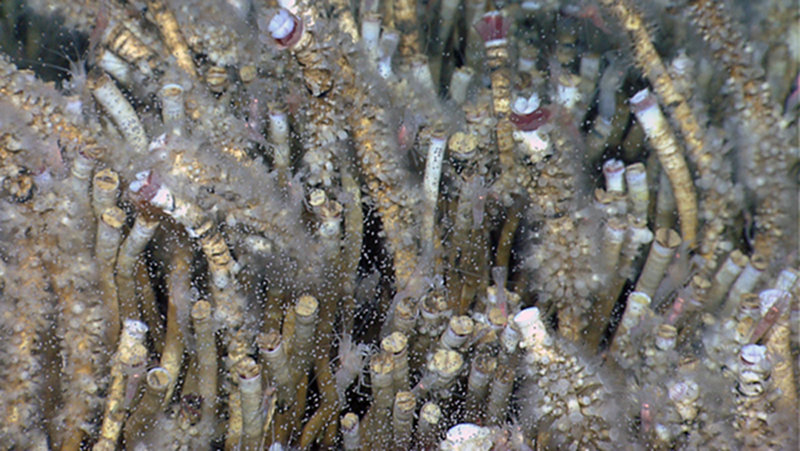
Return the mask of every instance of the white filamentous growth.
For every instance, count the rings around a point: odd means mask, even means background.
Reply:
[[[123,330],[120,339],[120,347],[127,346],[137,343],[143,343],[149,327],[142,321],[131,319],[125,319],[124,321]]]
[[[521,311],[515,315],[514,320],[518,327],[522,335],[520,346],[524,348],[530,348],[543,341],[547,336],[547,332],[543,323],[540,317],[539,309],[536,307],[531,307]]]
[[[453,27],[455,16],[456,18],[456,11],[459,6],[460,2],[459,0],[443,0],[441,3],[441,13],[440,11],[441,24],[439,28],[439,38],[443,43],[448,38]]]
[[[384,31],[380,40],[380,59],[378,62],[378,74],[384,79],[389,79],[393,75],[392,66],[392,58],[398,46],[400,37],[397,32]]]
[[[598,110],[599,118],[606,121],[611,122],[616,112],[616,97],[620,87],[624,79],[624,71],[620,69],[618,62],[614,59],[608,66],[604,72],[599,82],[598,95]]]
[[[572,110],[581,101],[581,95],[576,78],[578,76],[572,76],[568,77],[559,78],[559,82],[557,86],[557,102],[561,105],[570,110]]]
[[[131,146],[136,153],[143,154],[147,151],[149,141],[137,114],[133,108],[113,81],[106,75],[97,81],[92,92],[93,96],[112,118],[128,144]]]
[[[492,439],[492,432],[490,428],[484,427],[469,423],[461,423],[449,429],[445,439],[441,444],[440,449],[449,451],[458,450],[487,450],[492,448],[493,444]]]
[[[582,57],[580,63],[579,73],[581,78],[594,82],[596,80],[599,73],[600,63],[600,56],[596,54],[589,54]]]
[[[362,42],[369,55],[372,62],[376,62],[379,56],[379,45],[381,26],[380,16],[373,14],[367,14],[362,21],[361,30]]]
[[[461,104],[466,100],[468,88],[474,75],[474,71],[467,66],[463,66],[463,67],[456,69],[453,73],[451,78],[449,92],[451,97],[456,103]]]
[[[411,75],[422,87],[431,92],[437,92],[436,86],[435,86],[429,64],[426,57],[423,56],[413,62],[411,69]]]
[[[651,303],[651,297],[645,293],[633,291],[628,297],[628,303],[621,322],[621,326],[628,330],[636,326],[641,318],[649,307]]]
[[[282,170],[288,168],[290,164],[289,127],[288,117],[286,111],[280,108],[269,111],[269,128],[270,138],[273,143],[273,160],[275,167]]]

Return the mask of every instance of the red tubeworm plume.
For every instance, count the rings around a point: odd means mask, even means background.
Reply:
[[[525,131],[534,131],[543,125],[547,123],[550,118],[551,114],[549,110],[543,107],[541,107],[527,114],[522,114],[512,113],[510,116],[510,121],[516,126],[518,130]]]
[[[130,183],[130,192],[132,201],[141,209],[147,209],[161,187],[162,182],[159,176],[152,171],[144,171],[136,174],[136,180]]]
[[[505,39],[511,23],[504,18],[501,12],[497,11],[487,12],[474,26],[476,30],[484,41],[488,43],[492,41]]]

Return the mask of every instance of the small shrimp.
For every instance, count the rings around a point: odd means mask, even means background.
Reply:
[[[646,402],[641,404],[640,412],[642,432],[647,433],[652,429],[653,425],[653,413],[650,404]]]
[[[597,28],[606,34],[610,34],[610,30],[603,17],[599,7],[594,3],[587,3],[583,5],[567,5],[561,10],[564,15],[582,19],[586,19],[592,23]]]
[[[361,343],[354,343],[351,334],[346,332],[338,340],[338,355],[336,359],[339,363],[339,367],[334,374],[335,387],[341,403],[345,402],[345,392],[350,385],[359,377],[359,386],[363,385],[363,370],[367,362],[369,357],[373,352],[368,344]]]

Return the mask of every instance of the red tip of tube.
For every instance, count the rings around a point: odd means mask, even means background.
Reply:
[[[142,173],[143,176],[139,177],[130,186],[131,196],[135,203],[142,207],[150,203],[150,202],[155,196],[161,186],[161,182],[153,171],[149,171],[146,175]]]
[[[479,21],[475,23],[475,28],[485,42],[497,40],[505,39],[510,26],[510,22],[506,20],[499,11],[494,11],[484,14],[483,16]]]
[[[630,100],[630,104],[635,114],[636,113],[643,111],[657,103],[655,98],[648,89],[643,89],[635,94]]]
[[[543,107],[541,107],[528,114],[520,114],[512,113],[510,116],[510,121],[516,126],[518,130],[525,131],[534,131],[548,122],[551,114],[549,110]]]

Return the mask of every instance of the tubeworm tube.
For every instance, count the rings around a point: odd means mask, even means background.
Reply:
[[[236,372],[239,378],[239,387],[241,398],[242,424],[242,450],[254,450],[259,449],[262,434],[263,418],[261,411],[262,396],[261,377],[261,367],[252,358],[246,357],[237,364]]]
[[[613,339],[611,347],[611,353],[622,368],[630,368],[633,364],[638,347],[634,345],[636,337],[634,335],[636,328],[645,317],[653,315],[650,309],[651,297],[645,293],[637,292],[634,291],[628,296],[626,308],[619,326]]]
[[[798,272],[793,269],[785,269],[780,272],[778,276],[774,285],[774,288],[779,290],[786,291],[791,291],[792,287],[794,286],[798,279]]]
[[[400,41],[400,36],[397,31],[384,29],[383,33],[380,40],[380,57],[377,68],[379,75],[384,79],[389,79],[393,77],[392,60]]]
[[[398,302],[392,318],[391,330],[402,332],[408,337],[414,330],[418,316],[418,305],[410,298],[403,298]]]
[[[158,92],[161,103],[161,109],[162,121],[167,129],[178,135],[182,134],[185,119],[184,96],[184,90],[182,86],[172,83],[164,85]]]
[[[501,352],[499,356],[500,358],[500,363],[509,366],[514,366],[516,362],[515,358],[517,349],[521,340],[521,333],[518,329],[517,325],[513,321],[513,317],[509,316],[508,321],[500,335]]]
[[[371,443],[376,444],[381,448],[387,448],[389,439],[382,435],[391,428],[390,419],[394,396],[393,376],[393,360],[391,356],[385,353],[380,353],[371,357],[369,365],[372,388],[372,404],[365,420],[365,431]]]
[[[196,71],[191,51],[188,46],[181,32],[180,26],[174,14],[162,0],[148,0],[148,14],[152,14],[153,21],[158,27],[163,39],[164,43],[172,55],[176,60],[179,67],[189,75],[196,76]]]
[[[646,219],[649,206],[649,190],[646,170],[644,164],[640,163],[635,163],[628,166],[625,171],[625,178],[627,183],[629,206],[629,212],[637,218]]]
[[[401,332],[397,331],[384,338],[381,342],[381,348],[393,358],[393,384],[396,391],[409,389],[409,370],[407,336]]]
[[[474,328],[474,322],[469,316],[455,316],[450,318],[447,329],[445,331],[441,336],[440,341],[441,345],[450,349],[456,350],[462,346],[473,332]]]
[[[478,422],[481,418],[484,411],[484,401],[488,393],[489,383],[494,373],[497,366],[497,359],[485,353],[482,353],[472,360],[471,367],[467,382],[467,394],[466,403],[467,421]]]
[[[122,84],[127,86],[131,84],[131,67],[127,62],[111,51],[102,47],[97,50],[96,63],[103,71],[108,73]]]
[[[489,393],[487,412],[488,421],[493,424],[504,424],[514,380],[514,370],[504,366],[499,366],[495,372],[495,376],[491,383],[491,387]]]
[[[351,412],[347,412],[340,420],[340,428],[342,432],[343,440],[343,446],[346,451],[355,451],[361,449],[359,419],[357,415]]]
[[[139,381],[129,381],[135,374],[134,369],[142,369],[147,360],[147,350],[143,344],[147,328],[145,324],[139,321],[128,320],[121,335],[111,369],[111,381],[106,401],[106,407],[99,439],[92,450],[111,450],[115,449],[124,422],[127,416],[128,401],[126,403],[129,382],[137,383]]]
[[[124,434],[126,444],[130,447],[135,447],[155,422],[160,411],[165,401],[164,395],[170,383],[170,377],[168,372],[162,367],[156,367],[149,370],[145,378],[146,388],[134,411],[125,423],[125,429]]]
[[[655,234],[655,238],[652,243],[645,265],[638,279],[635,287],[635,291],[643,292],[652,297],[655,293],[657,288],[664,276],[665,271],[681,241],[680,237],[674,230],[668,229],[658,229]]]
[[[764,272],[767,268],[768,262],[754,254],[749,260],[729,290],[727,297],[720,313],[720,317],[725,318],[730,316],[736,309],[742,296],[747,293],[752,292]]]
[[[426,92],[437,93],[438,91],[437,86],[434,82],[430,66],[428,62],[428,56],[420,54],[416,54],[409,57],[410,67],[410,75]]]
[[[198,375],[198,393],[202,398],[202,419],[210,421],[215,417],[215,410],[217,394],[217,373],[218,369],[216,344],[214,338],[214,328],[212,322],[212,308],[209,302],[201,300],[194,304],[191,314],[194,326],[196,345],[196,356]]]
[[[442,418],[443,415],[440,408],[435,402],[429,401],[422,406],[416,432],[416,440],[423,449],[432,449],[438,446],[440,437]]]
[[[510,77],[508,47],[506,36],[511,22],[498,11],[493,11],[485,14],[475,24],[476,29],[483,40],[486,51],[486,64],[490,72],[493,106],[493,112],[497,121],[496,127],[497,143],[502,171],[507,174],[511,170],[514,163],[513,154],[513,125],[509,122],[508,117],[511,110]]]
[[[104,304],[107,310],[110,323],[108,331],[109,343],[113,346],[116,341],[120,328],[119,302],[116,284],[114,278],[114,270],[117,254],[121,240],[121,229],[125,222],[125,213],[119,207],[110,207],[100,217],[98,222],[95,246],[95,255],[98,260],[100,272],[100,287]]]
[[[689,243],[693,243],[696,237],[697,223],[697,200],[691,175],[678,143],[667,121],[658,105],[657,100],[647,88],[635,94],[631,99],[631,106],[657,154],[660,162],[671,184],[675,197],[679,216],[682,239]]]
[[[95,216],[99,218],[101,214],[109,208],[115,207],[119,190],[119,175],[111,169],[107,168],[94,173],[92,185],[92,206]]]
[[[258,346],[263,360],[266,364],[268,371],[277,387],[277,398],[280,408],[283,409],[291,405],[293,400],[294,388],[292,384],[292,380],[289,363],[285,348],[280,334],[276,331],[269,332],[260,334],[257,340]]]
[[[603,165],[603,173],[606,185],[606,191],[610,193],[624,194],[625,190],[625,167],[622,161],[615,159],[609,159]]]
[[[68,213],[69,217],[74,218],[81,217],[90,206],[89,185],[96,159],[99,154],[100,148],[96,148],[86,151],[82,150],[78,151],[73,160],[67,185],[71,188],[74,195],[69,204],[68,202]],[[95,156],[95,152],[99,153]]]
[[[409,391],[398,391],[395,396],[393,411],[393,422],[392,420],[393,429],[394,445],[395,449],[402,450],[410,449],[412,428],[416,403],[416,399],[413,393]]]
[[[668,177],[664,171],[660,171],[659,176],[655,212],[655,218],[654,223],[656,227],[672,227],[675,222],[676,199]]]
[[[438,349],[431,358],[428,365],[428,369],[437,376],[431,388],[438,391],[440,396],[444,398],[448,396],[448,390],[462,369],[464,361],[462,356],[459,352],[443,349]]]
[[[291,363],[292,367],[295,372],[294,379],[296,383],[300,379],[300,375],[305,373],[312,360],[312,354],[315,338],[314,333],[316,329],[319,310],[319,303],[315,297],[308,295],[304,295],[299,297],[294,307],[295,319],[295,326],[291,354]]]
[[[735,250],[731,252],[713,277],[712,284],[707,296],[706,310],[710,311],[714,309],[723,301],[731,286],[747,264],[749,260],[740,250]]]
[[[625,239],[627,227],[627,223],[616,217],[610,217],[604,228],[603,237],[603,241],[601,251],[600,272],[605,278],[613,273],[616,268],[619,261],[623,243]]]
[[[431,136],[428,148],[426,164],[423,182],[423,189],[425,204],[422,222],[423,255],[430,255],[433,251],[436,239],[435,229],[436,217],[436,209],[439,196],[439,185],[441,177],[442,167],[444,154],[447,146],[447,136],[444,130],[437,130]]]
[[[139,154],[143,154],[147,152],[149,141],[143,126],[136,112],[113,81],[108,75],[103,75],[92,83],[92,94],[98,102],[112,118],[128,144],[130,145],[133,151]]]
[[[140,317],[138,301],[136,295],[134,276],[134,268],[139,256],[155,233],[159,224],[158,220],[151,218],[144,214],[139,214],[136,219],[133,226],[119,249],[116,266],[116,277],[120,307],[120,320],[123,321],[128,318],[135,319]]]
[[[169,372],[171,381],[164,397],[170,399],[177,383],[182,364],[185,345],[185,339],[189,332],[188,323],[191,313],[193,299],[191,284],[191,265],[192,255],[188,248],[182,247],[173,251],[172,266],[167,277],[168,300],[167,305],[167,321],[165,339],[160,361],[160,365]]]

